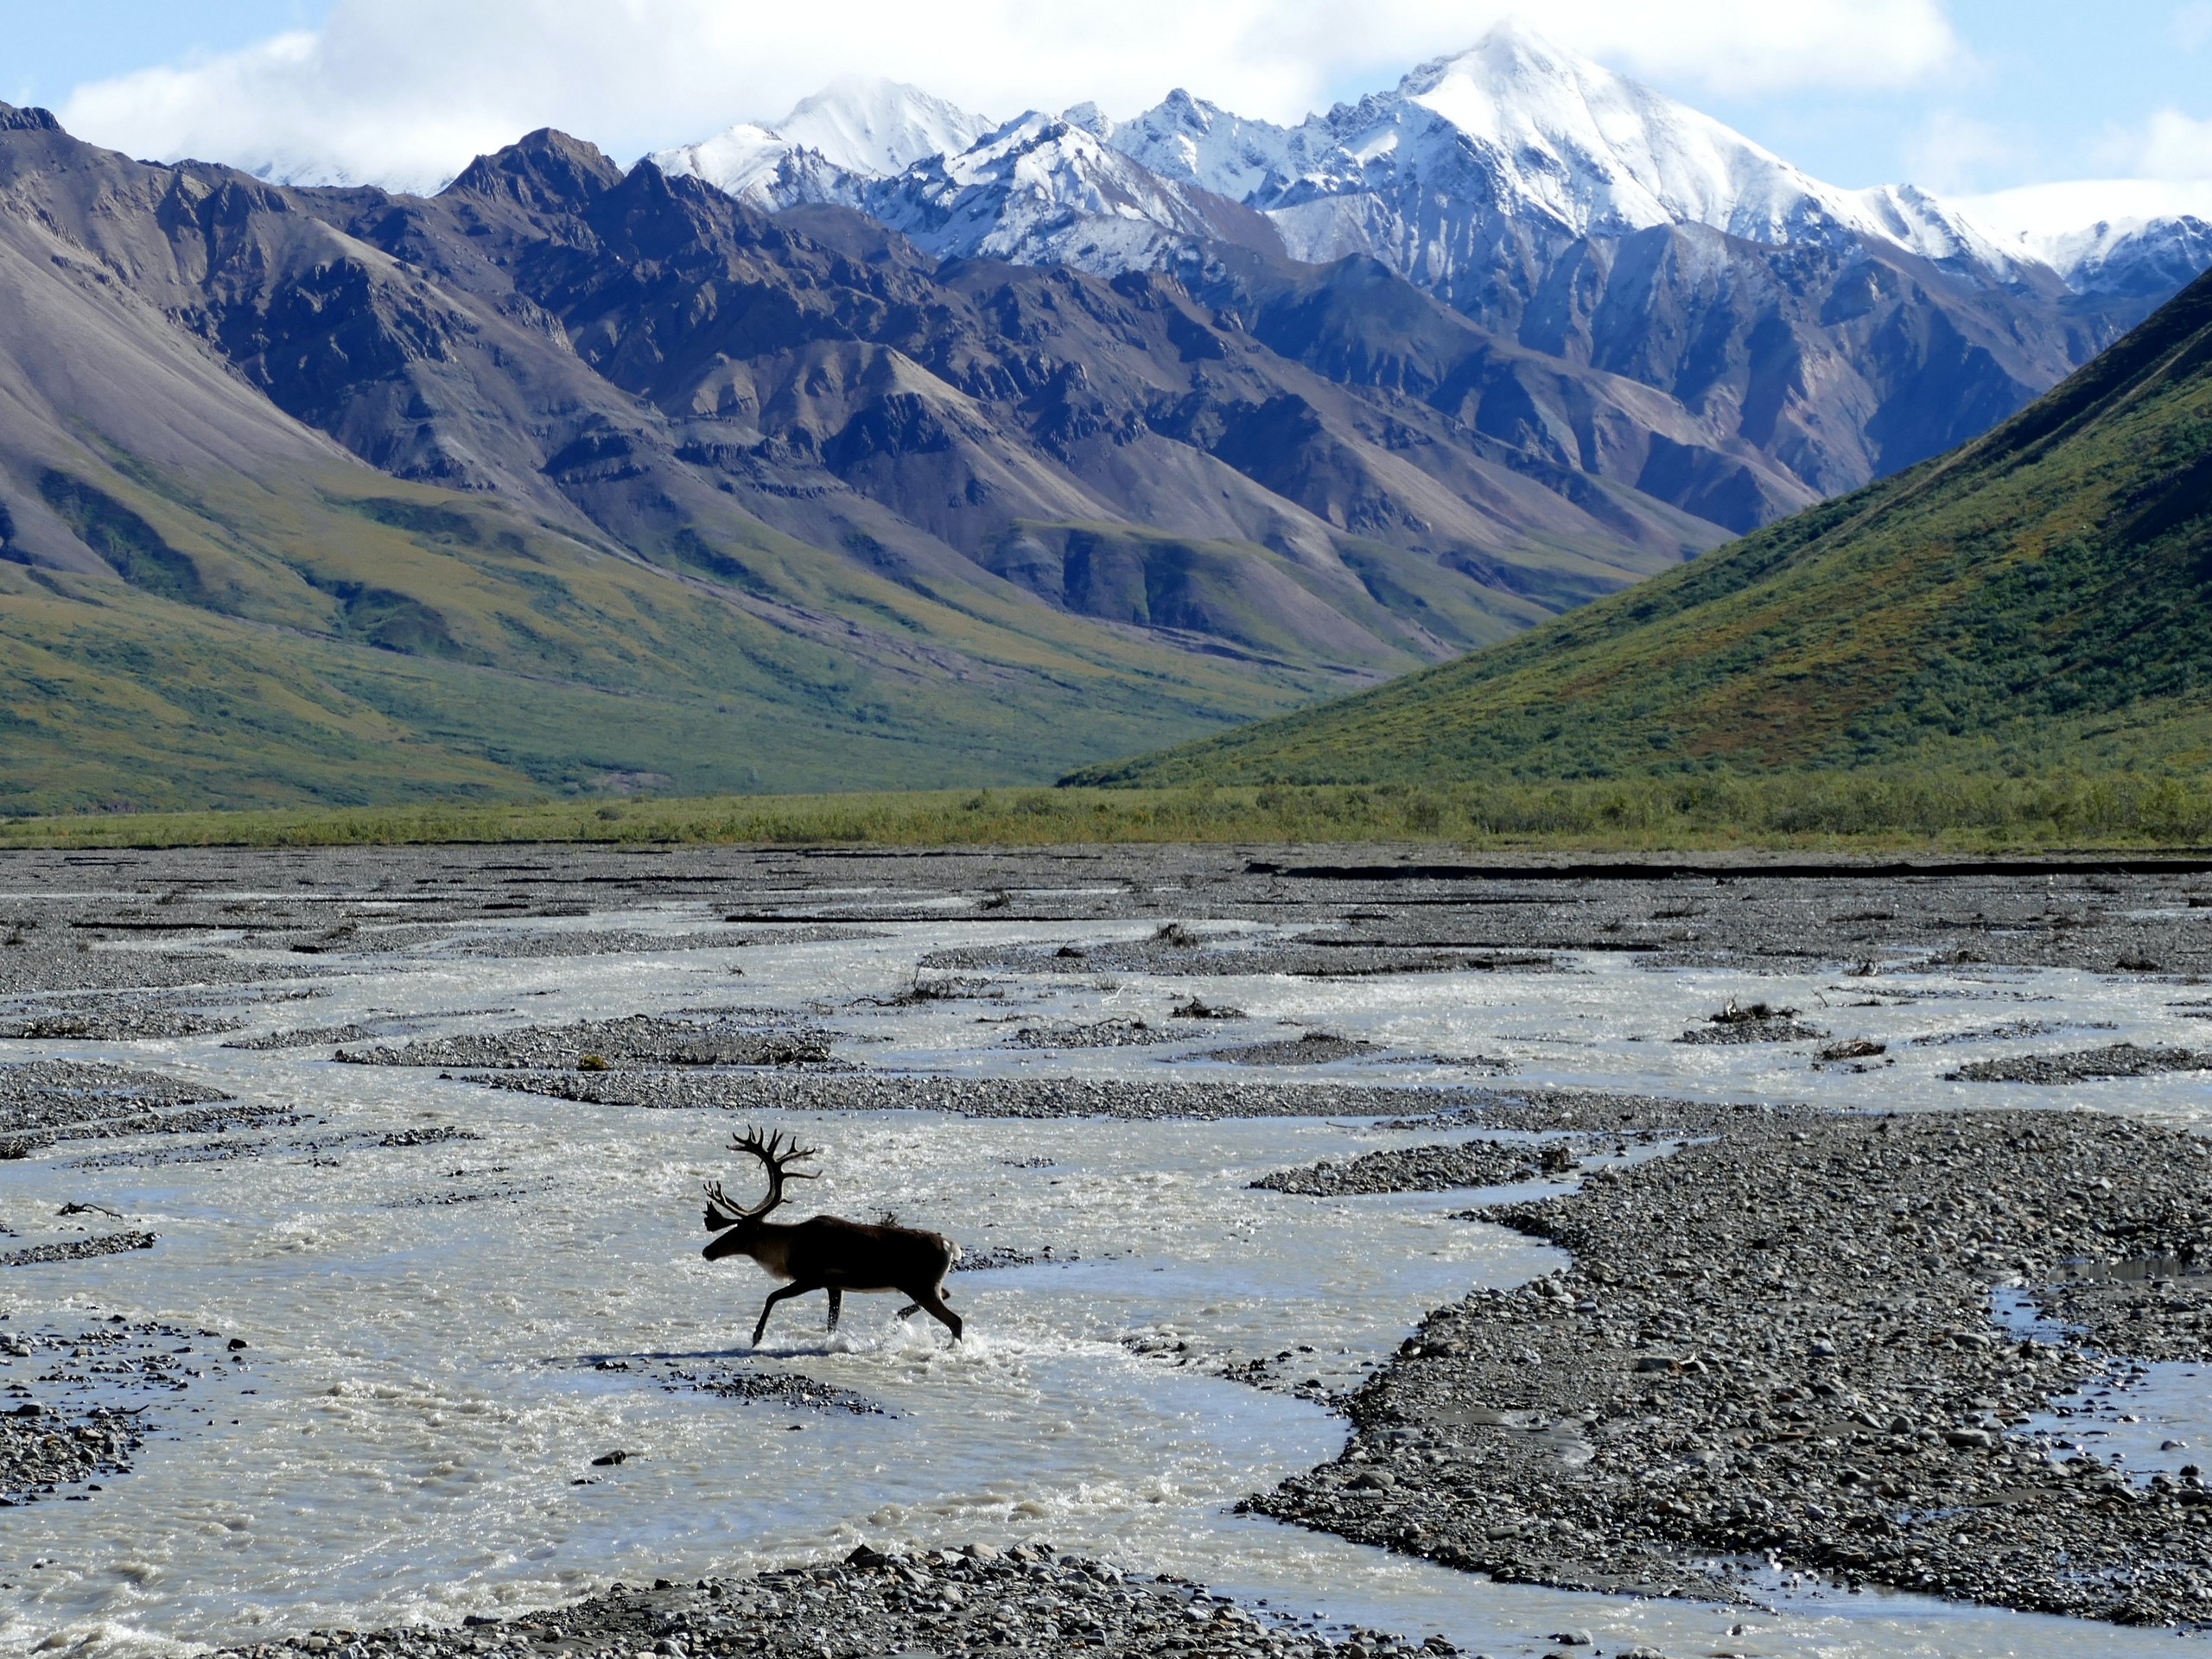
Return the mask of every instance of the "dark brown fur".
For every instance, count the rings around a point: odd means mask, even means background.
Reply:
[[[899,1292],[913,1303],[900,1316],[924,1309],[947,1326],[957,1341],[964,1323],[944,1302],[943,1281],[958,1255],[957,1247],[940,1234],[894,1225],[861,1224],[822,1215],[796,1224],[773,1224],[764,1217],[782,1203],[785,1179],[806,1178],[789,1171],[788,1164],[810,1154],[749,1132],[732,1147],[760,1159],[769,1172],[769,1192],[763,1203],[748,1211],[730,1205],[717,1185],[709,1186],[706,1225],[719,1234],[702,1251],[709,1262],[741,1255],[753,1258],[772,1277],[787,1281],[768,1295],[753,1335],[753,1344],[760,1343],[774,1306],[785,1299],[823,1288],[829,1295],[828,1330],[834,1333],[839,1325],[843,1292]]]

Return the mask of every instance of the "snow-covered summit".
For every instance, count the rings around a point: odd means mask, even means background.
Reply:
[[[925,158],[964,151],[1000,124],[907,84],[880,79],[845,76],[798,103],[775,130],[787,142],[817,151],[834,165],[849,172],[893,176]]]
[[[1634,230],[1671,222],[1697,222],[1759,240],[1781,239],[1820,192],[1815,182],[1725,125],[1583,58],[1561,51],[1523,27],[1508,22],[1463,53],[1418,66],[1395,91],[1332,112],[1328,123],[1343,147],[1366,164],[1415,165],[1439,142],[1469,144],[1489,163],[1505,201],[1548,213],[1570,231]]]
[[[1909,185],[1848,192],[1813,178],[1726,124],[1548,41],[1522,22],[1507,21],[1465,51],[1419,65],[1395,87],[1286,129],[1243,119],[1180,92],[1108,134],[1110,142],[1155,170],[1281,214],[1312,257],[1356,251],[1330,241],[1371,237],[1373,216],[1324,206],[1331,197],[1410,191],[1446,219],[1481,213],[1548,224],[1567,235],[1621,234],[1667,224],[1701,224],[1751,241],[1775,244],[1849,233],[1893,242],[1930,258],[2006,263],[2005,255],[1967,219]]]
[[[2082,180],[2030,186],[1961,200],[1959,208],[1988,228],[2001,247],[2052,266],[2079,292],[2150,292],[2185,282],[2212,260],[2212,180]]]
[[[869,187],[863,204],[867,210],[936,254],[1064,263],[1106,272],[1152,266],[1178,245],[1202,239],[1250,240],[1265,223],[1228,203],[1207,201],[1108,145],[1084,119],[1096,112],[1079,109],[1058,118],[1033,111],[991,131],[958,154],[925,158],[899,176]]]
[[[2002,274],[2013,270],[2023,256],[2017,251],[2008,249],[1969,213],[1911,184],[1890,184],[1841,194],[1856,212],[1844,221],[1863,232],[1882,237],[1938,264],[1977,264]]]
[[[1277,194],[1295,176],[1327,170],[1332,162],[1344,161],[1332,137],[1311,121],[1297,130],[1242,118],[1178,88],[1155,107],[1126,123],[1106,122],[1091,129],[1108,143],[1163,178],[1197,187],[1237,201],[1250,202]]]
[[[2159,283],[2212,257],[2212,186],[2198,186],[2202,214],[2132,213],[2119,185],[2107,210],[2059,212],[2042,192],[2029,209],[2004,197],[1948,202],[1907,183],[1849,190],[1820,181],[1716,119],[1507,21],[1465,50],[1419,65],[1395,86],[1289,126],[1243,118],[1181,89],[1126,122],[1083,103],[1057,118],[1033,112],[1001,125],[905,83],[847,76],[804,100],[773,125],[747,124],[652,157],[668,172],[695,175],[761,208],[830,200],[866,209],[941,251],[1053,259],[1071,245],[1089,250],[1077,264],[1151,263],[1166,243],[1218,232],[1219,206],[1198,200],[1203,191],[1264,214],[1291,255],[1314,262],[1370,253],[1422,285],[1448,292],[1515,246],[1695,224],[1760,245],[1886,243],[1980,282],[2050,281],[2045,266],[2084,291]]]
[[[804,200],[836,200],[858,188],[861,182],[817,154],[786,140],[772,129],[742,122],[705,141],[655,153],[648,158],[667,174],[697,177],[753,207],[770,212]]]
[[[2161,298],[2186,284],[2212,265],[2212,221],[2190,214],[2133,221],[2101,221],[2061,240],[2051,261],[2076,292]]]
[[[666,173],[696,176],[754,206],[772,210],[799,201],[856,200],[866,181],[898,175],[923,159],[964,151],[996,124],[912,86],[886,79],[847,76],[799,102],[785,118],[772,126],[742,122],[707,140],[655,153],[651,159]]]

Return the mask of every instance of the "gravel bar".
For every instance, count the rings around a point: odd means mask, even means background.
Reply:
[[[289,1659],[301,1652],[380,1659],[438,1659],[502,1650],[607,1659],[660,1654],[707,1659],[758,1655],[771,1659],[859,1659],[865,1656],[944,1656],[1082,1649],[1109,1655],[1249,1655],[1260,1659],[1376,1659],[1385,1655],[1457,1651],[1440,1637],[1417,1646],[1377,1631],[1326,1632],[1307,1621],[1243,1607],[1186,1581],[1123,1573],[1108,1564],[1057,1554],[1044,1545],[1017,1545],[1003,1553],[978,1543],[959,1552],[886,1555],[861,1547],[844,1562],[634,1589],[620,1586],[572,1604],[500,1619],[474,1618],[459,1630],[321,1630],[280,1643],[223,1650],[229,1659]]]
[[[1226,1064],[1250,1065],[1319,1065],[1357,1058],[1381,1052],[1379,1046],[1363,1039],[1351,1039],[1322,1031],[1309,1031],[1294,1039],[1279,1039],[1207,1052],[1193,1058]]]
[[[228,1100],[231,1096],[214,1087],[154,1071],[93,1061],[41,1059],[0,1066],[0,1128],[35,1127],[45,1121],[40,1114],[85,1105],[109,1114],[119,1108],[136,1110]]]
[[[696,1021],[635,1015],[559,1027],[531,1027],[515,1031],[425,1039],[394,1047],[340,1050],[333,1058],[348,1064],[448,1068],[533,1068],[586,1066],[590,1070],[664,1066],[774,1065],[824,1063],[830,1058],[830,1038],[823,1032],[802,1028],[763,1030],[715,1021]]]
[[[111,1041],[175,1039],[238,1030],[244,1022],[237,1018],[176,1007],[125,1007],[105,1009],[86,1008],[30,1014],[0,1018],[0,1039]]]
[[[1725,1023],[1712,1023],[1687,1030],[1675,1041],[1691,1046],[1717,1046],[1756,1044],[1777,1044],[1822,1040],[1830,1033],[1799,1020],[1782,1018]]]
[[[2212,1052],[2177,1048],[2154,1048],[2121,1042],[2091,1050],[2054,1055],[2003,1057],[1971,1063],[1946,1076],[1948,1079],[2052,1085],[2200,1071],[2212,1071]]]
[[[1186,1039],[1188,1035],[1149,1025],[1144,1020],[1109,1020],[1084,1023],[1047,1027],[1020,1027],[1008,1040],[1007,1046],[1034,1050],[1090,1049],[1150,1046]]]
[[[1328,1160],[1273,1173],[1249,1183],[1251,1188],[1317,1197],[1342,1197],[1494,1186],[1567,1174],[1577,1166],[1573,1149],[1558,1141],[1542,1147],[1478,1141],[1376,1151],[1340,1165]]]
[[[1570,1268],[1514,1290],[1483,1290],[1438,1312],[1348,1403],[1357,1433],[1340,1458],[1251,1501],[1260,1512],[1511,1580],[1650,1595],[1745,1594],[1726,1563],[1765,1556],[1792,1567],[1964,1599],[2128,1624],[2201,1625],[2212,1610],[2212,1488],[2193,1473],[2133,1484],[2119,1465],[2087,1453],[2059,1463],[2010,1430],[2078,1384],[2126,1374],[2126,1356],[2212,1357],[2211,1297],[2082,1280],[2081,1263],[2212,1264],[2212,1146],[2195,1136],[2085,1112],[2012,1112],[1741,1121],[1661,1160],[1594,1173],[1577,1193],[1476,1213],[1567,1249]],[[2069,1324],[2022,1338],[1992,1320],[1993,1287],[2041,1287]]]
[[[149,1232],[133,1231],[120,1234],[75,1239],[45,1244],[0,1254],[0,1267],[22,1267],[88,1259],[102,1255],[154,1248],[157,1236]]]
[[[86,1482],[99,1474],[117,1472],[127,1468],[129,1453],[142,1442],[136,1414],[110,1408],[64,1414],[32,1402],[0,1412],[0,1508],[17,1506],[53,1492],[59,1486]]]
[[[743,936],[715,932],[664,934],[615,930],[575,930],[474,936],[449,946],[444,953],[456,956],[503,959],[543,959],[608,955],[646,954],[731,948],[748,942]]]
[[[1552,965],[1548,957],[1503,957],[1486,950],[1457,950],[1294,941],[1216,948],[1155,942],[1071,946],[958,947],[931,951],[919,958],[920,967],[938,970],[1004,975],[1090,975],[1109,972],[1171,977],[1270,976],[1332,978],[1512,969],[1529,972]]]
[[[766,1373],[741,1369],[694,1370],[671,1366],[659,1377],[659,1384],[665,1391],[702,1393],[729,1399],[768,1402],[816,1411],[840,1411],[856,1415],[889,1415],[883,1405],[860,1394],[799,1373]]]
[[[361,1041],[379,1034],[373,1027],[353,1023],[328,1027],[283,1029],[244,1039],[235,1039],[221,1045],[224,1048],[255,1052],[274,1052]]]
[[[988,1078],[866,1073],[700,1074],[640,1072],[486,1072],[467,1081],[594,1104],[745,1112],[937,1110],[973,1117],[1046,1119],[1069,1117],[1206,1121],[1257,1116],[1370,1116],[1438,1113],[1471,1107],[1483,1097],[1468,1089],[1248,1082],[1171,1083],[1105,1078]]]

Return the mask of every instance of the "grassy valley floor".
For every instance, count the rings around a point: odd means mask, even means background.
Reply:
[[[567,798],[501,804],[450,802],[368,807],[70,815],[0,820],[0,848],[293,847],[529,842],[913,846],[1035,846],[1130,842],[1443,842],[1471,849],[1611,852],[1791,849],[1837,852],[2185,849],[2212,846],[2212,779],[2130,772],[2021,777],[1963,775],[1930,770],[1540,783],[1224,787],[982,789],[676,798]]]

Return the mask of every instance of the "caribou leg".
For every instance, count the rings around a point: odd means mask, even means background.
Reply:
[[[839,1287],[833,1286],[827,1287],[828,1306],[828,1321],[827,1327],[829,1333],[833,1334],[836,1332],[842,1314],[842,1291]]]
[[[963,1321],[944,1302],[941,1287],[904,1287],[906,1294],[914,1297],[916,1306],[906,1312],[926,1311],[948,1327],[956,1341],[962,1338]]]
[[[773,1307],[781,1301],[793,1296],[804,1294],[820,1287],[795,1283],[783,1286],[772,1292],[766,1300],[752,1338],[753,1344],[757,1347],[762,1338]]]

